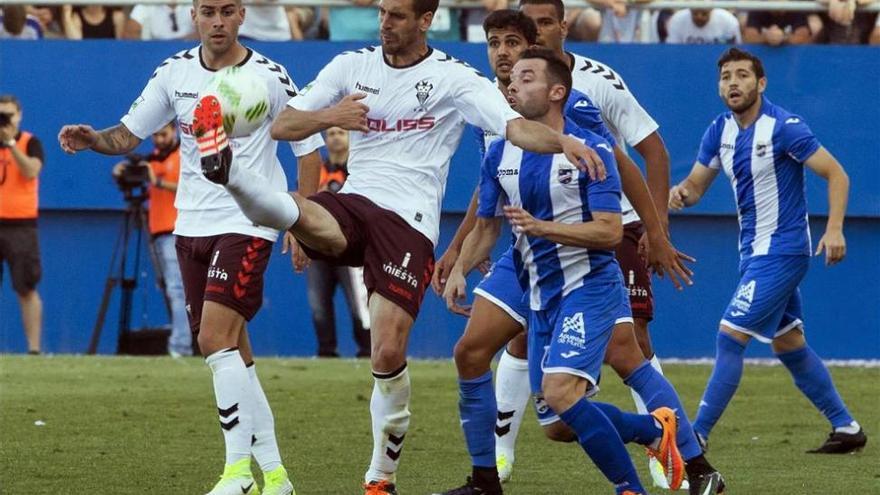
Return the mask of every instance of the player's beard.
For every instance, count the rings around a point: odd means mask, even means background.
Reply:
[[[545,116],[549,112],[550,106],[549,101],[542,101],[544,102],[534,101],[524,103],[518,102],[517,106],[515,110],[528,120],[537,120]]]
[[[727,105],[731,111],[737,114],[742,114],[748,110],[757,102],[758,98],[758,92],[756,87],[743,96],[741,103],[738,105],[734,105],[730,104],[728,99]]]

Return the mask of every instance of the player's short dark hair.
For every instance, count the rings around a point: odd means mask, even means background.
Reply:
[[[520,60],[531,59],[540,59],[545,61],[547,65],[546,68],[547,79],[550,84],[562,84],[566,89],[563,102],[567,101],[571,92],[572,86],[572,79],[571,70],[567,64],[558,58],[553,50],[543,47],[532,47],[525,50],[520,56]]]
[[[18,98],[13,95],[9,94],[2,94],[0,97],[0,103],[10,103],[14,105],[19,112],[22,108],[20,102]]]
[[[435,13],[439,6],[439,0],[412,0],[413,4],[413,10],[416,18],[420,17],[426,13],[429,12]]]
[[[560,21],[564,20],[565,16],[565,8],[564,4],[562,0],[519,0],[519,7],[521,8],[525,5],[551,5],[555,8],[558,20]]]
[[[483,23],[483,28],[487,37],[491,29],[507,29],[515,31],[521,34],[525,39],[528,45],[534,45],[537,40],[537,27],[532,19],[521,12],[516,10],[507,9],[492,11],[486,18]]]
[[[725,63],[736,61],[751,61],[755,75],[759,79],[765,77],[765,73],[762,62],[757,56],[747,51],[734,47],[725,51],[718,60],[717,65],[719,72]]]

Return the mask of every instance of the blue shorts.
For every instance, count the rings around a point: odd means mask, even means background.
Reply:
[[[724,314],[721,324],[752,336],[762,342],[767,343],[802,324],[803,313],[800,293],[798,286],[808,270],[809,256],[799,255],[762,255],[743,260],[740,265],[740,279],[737,289]]]
[[[529,319],[530,309],[524,297],[524,292],[518,279],[513,260],[513,247],[511,246],[493,265],[490,271],[474,290],[474,294],[482,297],[499,307],[522,326],[526,327]]]
[[[584,378],[590,382],[592,393],[596,391],[605,354],[614,326],[620,323],[633,322],[628,293],[616,265],[617,280],[586,285],[569,293],[554,307],[531,313],[528,332],[528,355],[530,382],[540,425],[548,425],[560,419],[544,402],[542,390],[542,380],[545,373],[564,373]]]

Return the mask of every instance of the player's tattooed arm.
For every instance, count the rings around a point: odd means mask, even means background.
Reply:
[[[64,151],[71,154],[82,150],[91,149],[102,154],[115,155],[125,154],[136,148],[142,140],[131,133],[129,129],[123,124],[99,131],[94,130],[91,126],[80,124],[64,126],[59,133],[59,144]]]
[[[119,124],[114,126],[97,132],[97,138],[91,149],[99,153],[110,155],[118,155],[125,154],[135,149],[141,143],[141,139],[137,137],[123,124]]]

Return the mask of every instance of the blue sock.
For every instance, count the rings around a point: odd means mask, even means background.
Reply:
[[[492,372],[490,371],[479,377],[469,380],[459,380],[460,397],[459,404],[460,417],[468,450],[471,457],[473,466],[482,467],[496,467],[494,427],[497,410],[495,394],[492,382]]]
[[[723,332],[719,332],[717,338],[716,362],[698,409],[696,420],[693,425],[694,430],[705,438],[708,438],[710,432],[721,416],[737,389],[743,372],[743,361],[745,350],[745,346]]]
[[[583,449],[607,479],[614,484],[619,494],[624,490],[644,492],[633,463],[619,435],[612,424],[599,407],[585,399],[581,399],[571,407],[559,415],[563,422],[574,430]]]
[[[691,423],[676,391],[667,379],[651,366],[651,362],[646,360],[623,381],[642,398],[649,412],[664,406],[675,410],[679,419],[676,443],[685,461],[692,459],[702,454],[702,450],[697,440]]]
[[[653,417],[649,415],[644,415],[625,412],[611,404],[599,402],[592,402],[595,406],[599,408],[611,422],[625,444],[633,442],[643,445],[649,445],[656,439],[662,435],[662,429],[658,427]]]
[[[827,368],[820,358],[807,344],[802,349],[776,355],[790,372],[797,387],[829,421],[833,428],[849,426],[854,420],[844,404],[834,384]]]

